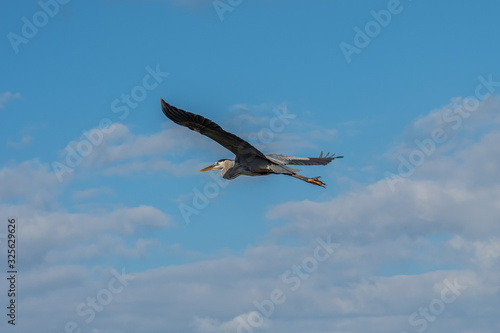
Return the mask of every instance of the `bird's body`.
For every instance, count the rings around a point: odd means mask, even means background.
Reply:
[[[282,174],[291,176],[325,188],[326,184],[319,180],[319,177],[309,178],[297,174],[298,170],[287,165],[326,165],[336,158],[340,158],[343,156],[325,155],[321,153],[319,157],[313,158],[294,157],[285,155],[273,154],[265,155],[246,141],[233,134],[223,130],[219,125],[212,121],[199,115],[182,110],[168,104],[162,98],[161,103],[163,113],[170,119],[178,124],[189,128],[211,138],[232,152],[236,155],[234,162],[228,159],[223,159],[200,171],[206,171],[216,169],[221,169],[222,176],[226,179],[233,179],[241,175],[254,176],[259,176],[273,174]]]

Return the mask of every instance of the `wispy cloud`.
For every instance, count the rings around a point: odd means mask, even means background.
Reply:
[[[496,263],[500,257],[499,194],[500,182],[496,166],[500,163],[500,152],[497,146],[500,136],[499,129],[478,125],[470,130],[482,129],[477,136],[448,153],[440,151],[422,165],[415,177],[397,183],[393,192],[383,178],[334,198],[284,203],[271,207],[267,215],[272,230],[240,254],[227,252],[216,255],[199,254],[175,244],[162,247],[159,239],[141,237],[142,230],[159,230],[172,226],[170,215],[151,205],[101,207],[83,212],[74,212],[57,206],[46,209],[32,206],[23,196],[60,186],[46,165],[38,161],[30,161],[0,169],[0,182],[25,179],[24,188],[14,193],[0,190],[0,196],[8,200],[23,200],[23,204],[2,205],[1,211],[23,211],[23,239],[31,245],[25,251],[26,290],[30,291],[23,311],[34,320],[28,323],[33,330],[40,321],[51,327],[62,329],[67,320],[75,320],[82,328],[86,325],[83,318],[75,316],[76,302],[94,296],[103,286],[90,277],[103,267],[82,267],[71,263],[113,260],[117,258],[144,259],[160,247],[166,257],[188,257],[195,262],[176,265],[163,264],[135,273],[136,279],[127,288],[125,297],[120,295],[106,307],[106,316],[99,316],[99,326],[122,330],[162,331],[168,321],[170,330],[178,332],[234,332],[259,318],[265,318],[256,331],[284,333],[294,331],[323,332],[325,327],[352,332],[371,330],[377,333],[408,330],[409,318],[426,319],[419,315],[420,308],[431,309],[440,299],[446,281],[454,281],[465,289],[453,303],[446,303],[445,315],[435,315],[432,327],[461,330],[488,329],[487,325],[499,321],[491,310],[496,303],[500,272]],[[166,140],[187,135],[188,129],[174,127],[147,135],[133,134],[125,125],[116,125],[116,131],[98,147],[85,166],[104,168],[104,174],[128,174],[163,171],[172,172],[173,165],[161,157],[176,150],[173,145],[162,145]],[[326,233],[342,246],[311,275],[307,259],[315,238]],[[297,290],[286,295],[286,302],[275,307],[272,317],[264,316],[270,306],[268,300],[273,290],[289,286],[294,281],[304,281]],[[73,191],[76,200],[100,199],[111,193],[106,186]],[[39,299],[42,292],[60,314],[56,319],[41,310]],[[483,313],[482,322],[467,314],[471,307]],[[46,192],[45,200],[58,200],[57,192]],[[297,240],[297,246],[283,245],[282,240]],[[184,165],[186,169],[199,162],[187,160]],[[295,272],[287,277],[292,280],[283,280],[283,272]],[[194,133],[202,143],[210,140]],[[267,124],[257,117],[254,124]],[[140,150],[151,142],[152,147]]]
[[[2,93],[0,93],[0,109],[5,108],[8,103],[13,100],[21,98],[21,97],[20,93],[4,92]]]
[[[168,155],[177,155],[196,149],[212,150],[219,156],[232,156],[230,152],[209,138],[167,121],[165,127],[160,132],[144,135],[133,134],[126,125],[119,123],[111,124],[99,141],[94,145],[89,138],[90,134],[84,134],[78,140],[69,142],[61,153],[61,161],[76,160],[77,166],[71,170],[99,168],[104,174],[121,176],[159,172],[169,173],[177,176],[188,175],[197,171],[201,161],[196,159],[190,159],[180,163],[174,163],[168,159]],[[327,143],[332,141],[337,135],[337,131],[333,128],[324,128],[302,122],[299,116],[288,109],[284,103],[278,105],[264,104],[257,106],[236,105],[231,108],[237,111],[232,113],[226,118],[214,120],[225,129],[233,132],[265,153],[281,153],[292,154],[304,149],[316,150],[309,155],[316,156],[320,150],[327,150],[331,147],[322,148],[313,143],[319,140]],[[89,146],[89,152],[85,151],[79,152],[84,145]],[[97,129],[90,129],[88,133],[97,132]]]
[[[53,166],[60,162],[65,168],[60,170],[53,167],[60,177],[74,171],[87,170],[93,170],[102,174],[123,176],[136,174],[140,172],[147,174],[154,172],[165,172],[177,175],[185,174],[189,171],[172,162],[168,161],[168,155],[181,152],[194,147],[209,147],[210,142],[198,134],[177,126],[170,127],[153,134],[141,135],[131,133],[128,127],[120,123],[114,123],[109,126],[104,133],[96,128],[90,130],[76,141],[71,141],[60,153],[60,160],[54,162]],[[87,133],[101,133],[99,137],[95,134],[95,138],[88,138],[92,135]],[[187,165],[193,165],[193,161],[187,161]]]
[[[91,189],[87,189],[74,192],[73,197],[78,200],[85,200],[97,197],[97,196],[101,196],[105,195],[107,196],[112,195],[116,192],[113,189],[109,188],[89,188]]]
[[[12,148],[17,149],[23,148],[30,144],[31,140],[32,142],[33,137],[28,135],[26,135],[22,137],[20,141],[13,141],[9,139],[7,142],[7,146]]]
[[[496,217],[500,215],[500,208],[497,203],[500,199],[500,180],[497,167],[500,163],[500,150],[497,143],[500,139],[500,132],[496,127],[488,128],[488,121],[467,125],[472,130],[479,131],[477,140],[471,140],[466,130],[449,141],[454,148],[452,153],[442,149],[438,149],[416,169],[412,177],[380,180],[351,192],[324,202],[303,201],[284,204],[273,208],[269,213],[269,217],[275,219],[285,219],[294,222],[286,225],[282,231],[304,236],[309,229],[313,234],[324,228],[333,228],[332,233],[343,239],[357,239],[367,241],[394,237],[402,232],[413,237],[425,237],[435,234],[459,234],[463,232],[471,239],[481,239],[500,232]],[[488,120],[488,116],[497,117],[499,108],[482,108],[477,112],[483,112],[481,116]],[[421,127],[423,122],[420,118],[413,126]],[[434,128],[434,122],[426,127]]]
[[[241,331],[250,325],[246,324],[242,324],[249,321],[249,318],[252,318],[260,316],[257,312],[253,311],[254,312],[245,313],[237,316],[229,321],[221,322],[219,320],[207,317],[203,318],[195,316],[193,320],[192,325],[196,330],[197,332],[204,333],[229,333]],[[268,327],[267,320],[258,327],[263,329]]]
[[[176,5],[186,7],[193,10],[197,10],[204,7],[212,2],[214,0],[135,0],[138,2],[150,2],[155,1],[159,2],[172,3]],[[113,3],[117,3],[124,0],[107,0],[108,2]]]
[[[137,258],[146,255],[148,246],[153,244],[151,240],[145,239],[140,241],[136,240],[135,246],[131,246],[127,239],[136,233],[144,229],[159,229],[173,226],[171,217],[167,214],[154,207],[145,205],[133,207],[116,207],[106,210],[100,209],[90,212],[74,213],[61,209],[53,208],[45,210],[28,205],[0,205],[1,210],[17,216],[23,220],[23,238],[31,245],[24,250],[26,258],[24,262],[25,269],[50,261],[51,264],[59,264],[60,262],[83,261],[112,256]]]
[[[144,176],[159,172],[165,174],[170,174],[176,176],[183,176],[196,174],[201,167],[199,161],[193,160],[188,160],[184,162],[176,163],[160,158],[151,158],[153,159],[141,160],[134,160],[108,167],[105,171],[105,174],[109,175],[122,176],[140,175]]]
[[[374,276],[360,279],[359,263],[346,253],[340,258],[336,258],[312,275],[292,294],[287,295],[286,302],[276,307],[272,317],[256,327],[265,332],[283,332],[298,331],[321,332],[324,327],[351,332],[357,332],[375,328],[374,332],[400,331],[408,327],[408,317],[424,305],[433,307],[433,300],[440,297],[444,286],[443,281],[450,281],[461,287],[454,303],[447,305],[446,316],[437,316],[432,325],[467,329],[485,327],[472,315],[463,315],[470,306],[485,308],[497,303],[491,289],[498,279],[493,272],[482,275],[466,270],[462,271],[452,270],[413,275],[400,275],[388,277]],[[195,331],[200,333],[221,332],[236,332],[239,326],[253,328],[256,318],[265,317],[265,311],[269,311],[269,305],[263,305],[259,308],[254,303],[262,304],[274,289],[283,283],[279,270],[297,261],[297,249],[281,247],[279,258],[273,256],[272,249],[257,247],[243,257],[228,257],[217,260],[208,260],[185,265],[162,267],[134,273],[135,278],[126,289],[126,297],[120,297],[110,304],[106,315],[99,318],[99,326],[122,330],[137,330],[141,328],[152,332],[161,331],[167,321],[169,329],[184,333]],[[45,269],[36,273],[44,277],[43,289],[50,298],[61,315],[57,317],[46,316],[43,322],[50,326],[62,327],[66,320],[75,320],[80,325],[85,325],[83,318],[74,316],[74,308],[66,309],[58,304],[75,304],[69,300],[86,299],[85,291],[103,288],[88,278],[93,270],[69,266],[56,269]],[[32,325],[43,316],[34,297],[27,298],[24,311],[36,319],[27,324]],[[74,287],[63,289],[53,281],[57,281],[56,276],[64,279],[65,285]],[[122,321],[125,310],[128,321]],[[495,314],[485,313],[481,319]],[[31,273],[28,280],[35,282]]]
[[[26,161],[19,164],[7,166],[0,170],[0,182],[2,185],[0,188],[0,198],[4,201],[16,201],[26,202],[36,206],[42,206],[51,205],[54,199],[61,189],[60,183],[58,185],[57,179],[54,173],[50,172],[48,166],[35,159],[36,160]]]
[[[278,104],[265,103],[258,105],[237,104],[230,107],[231,113],[225,122],[228,126],[240,130],[236,134],[243,138],[265,153],[282,153],[293,154],[305,149],[312,150],[327,150],[333,148],[324,146],[331,146],[331,143],[337,138],[338,132],[336,128],[332,125],[324,124],[320,125],[307,122],[304,116],[304,112],[300,112],[288,106],[286,102]],[[315,156],[320,151],[314,151],[310,156]],[[321,142],[321,147],[317,144]]]
[[[468,100],[461,97],[452,98],[449,103],[440,108],[432,110],[427,114],[420,117],[412,124],[406,127],[401,143],[395,147],[393,154],[407,154],[416,148],[416,142],[421,142],[427,139],[432,139],[438,131],[442,132],[443,142],[436,147],[440,152],[449,151],[461,147],[471,134],[487,130],[493,126],[500,124],[500,95],[493,95],[485,100],[478,101],[474,108],[468,106]]]

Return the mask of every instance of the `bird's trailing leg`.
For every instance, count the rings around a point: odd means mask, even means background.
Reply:
[[[326,188],[326,184],[318,179],[321,177],[318,177],[310,178],[297,174],[291,174],[291,176],[315,185],[322,186],[320,187]]]

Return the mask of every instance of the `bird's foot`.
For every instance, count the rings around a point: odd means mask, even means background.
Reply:
[[[326,184],[318,179],[321,177],[319,175],[318,177],[310,178],[307,179],[307,182],[320,186],[324,188],[326,188]]]

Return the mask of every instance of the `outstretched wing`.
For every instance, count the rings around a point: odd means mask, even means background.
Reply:
[[[212,139],[220,144],[236,155],[241,160],[255,159],[257,156],[266,159],[265,155],[246,141],[231,133],[224,130],[216,123],[202,116],[179,109],[167,103],[161,98],[161,105],[163,113],[174,122],[206,136]]]
[[[320,156],[315,158],[311,157],[297,157],[285,155],[277,154],[270,154],[265,156],[273,162],[278,162],[282,164],[289,165],[326,165],[336,158],[343,158],[343,156],[334,156],[335,154],[330,155],[328,152],[324,157],[322,151]]]

